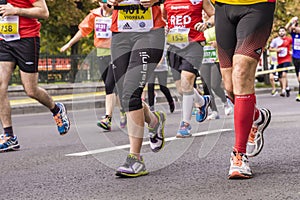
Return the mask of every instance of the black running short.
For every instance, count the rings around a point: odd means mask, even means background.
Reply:
[[[113,71],[118,93],[121,99],[122,107],[125,111],[132,111],[142,109],[142,103],[141,96],[146,83],[148,79],[152,74],[157,65],[160,61],[162,57],[165,41],[164,28],[160,28],[146,33],[130,32],[113,33],[111,47],[111,51],[113,66]]]
[[[248,56],[257,60],[259,60],[261,54],[265,46],[270,34],[272,27],[274,15],[275,3],[260,3],[249,5],[231,5],[220,3],[216,3],[215,10],[215,18],[216,36],[218,48],[218,55],[220,63],[221,68],[225,68],[232,67],[232,63],[233,55],[238,54]]]
[[[295,67],[295,71],[297,78],[299,76],[300,72],[300,59],[294,58],[293,59],[293,63]]]
[[[197,42],[191,42],[186,48],[182,49],[179,48],[171,45],[170,46],[167,51],[167,61],[172,70],[172,73],[174,81],[180,80],[180,74],[182,70],[187,71],[193,73],[197,76],[199,72],[200,71],[198,71],[201,65],[203,57],[203,47]]]
[[[38,37],[35,37],[31,38],[21,38],[20,40],[10,41],[9,42],[2,40],[0,42],[0,61],[8,61],[15,62],[16,65],[18,65],[20,70],[29,73],[34,73],[38,72],[38,64],[40,45],[40,38]]]

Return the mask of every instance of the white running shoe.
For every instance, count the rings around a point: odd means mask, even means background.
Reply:
[[[253,123],[251,131],[249,135],[248,141],[247,144],[247,156],[252,157],[257,156],[261,151],[264,145],[264,140],[263,135],[264,131],[268,126],[271,120],[271,111],[265,108],[261,108],[260,111],[262,120],[261,122],[257,124]]]
[[[224,107],[225,115],[227,115],[227,116],[232,114],[233,112],[233,104],[231,103],[229,99],[228,98],[226,103],[224,103]]]
[[[207,118],[209,120],[221,119],[220,118],[220,117],[217,111],[213,111]]]
[[[244,154],[233,151],[231,154],[230,163],[231,163],[228,176],[229,179],[247,179],[252,178],[252,172],[249,166],[249,164],[247,156]]]

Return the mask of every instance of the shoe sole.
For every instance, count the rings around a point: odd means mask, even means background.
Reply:
[[[267,113],[269,117],[265,125],[264,126],[264,127],[260,133],[261,133],[261,142],[262,144],[258,151],[254,154],[245,154],[249,157],[254,157],[258,155],[262,150],[264,146],[264,138],[263,134],[265,130],[268,126],[271,120],[271,113],[268,109],[262,108],[262,110],[263,110]]]
[[[108,132],[111,131],[111,128],[107,128],[107,127],[102,125],[101,123],[97,123],[97,126],[103,129]]]
[[[143,176],[150,174],[149,173],[148,171],[144,171],[139,173],[133,174],[126,173],[118,171],[117,171],[115,175],[122,178],[133,178]]]
[[[192,136],[192,134],[186,135],[178,134],[177,133],[176,138],[188,138]]]
[[[18,143],[17,145],[13,145],[8,147],[9,148],[1,149],[0,152],[14,151],[18,151],[20,149],[20,145]]]
[[[205,114],[205,115],[202,120],[198,120],[197,113],[196,116],[196,121],[198,122],[202,122],[207,118],[208,112],[208,108],[211,102],[211,99],[212,98],[208,97],[208,101],[206,106],[205,107],[205,111],[206,109]]]
[[[252,175],[244,174],[241,173],[237,171],[233,172],[231,173],[233,174],[228,175],[228,179],[248,179],[252,178]]]
[[[164,146],[165,144],[164,132],[166,117],[165,113],[161,112],[158,114],[160,114],[160,118],[163,116],[162,125],[162,129],[161,133],[162,137],[160,138],[157,137],[157,139],[162,140],[162,142],[161,146],[153,149],[151,147],[151,150],[155,153],[159,152]],[[161,115],[162,113],[162,116]]]

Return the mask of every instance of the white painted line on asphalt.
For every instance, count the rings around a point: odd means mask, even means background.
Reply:
[[[123,149],[130,148],[130,146],[128,143],[127,145],[123,145],[110,147],[106,148],[99,149],[87,151],[75,153],[67,154],[64,156],[83,156],[95,154],[107,152]],[[207,131],[197,133],[193,133],[192,136],[192,137],[196,137],[201,136],[213,134],[223,132],[232,131],[232,129],[219,129],[215,130]],[[170,137],[169,138],[165,138],[165,141],[171,141],[179,139],[181,139],[182,138]],[[150,142],[148,141],[142,143],[143,147],[145,145],[149,145]]]

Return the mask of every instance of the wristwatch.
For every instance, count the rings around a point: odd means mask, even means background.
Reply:
[[[207,28],[211,28],[212,26],[213,25],[209,22],[206,22],[206,24]]]

